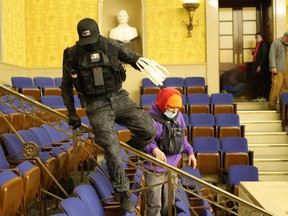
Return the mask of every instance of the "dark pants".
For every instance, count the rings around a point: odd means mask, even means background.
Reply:
[[[242,95],[245,91],[247,87],[247,83],[238,83],[234,85],[233,86],[232,90],[226,91],[228,92],[234,95],[232,96],[235,98],[237,98]]]
[[[254,68],[253,71],[252,75],[256,78],[257,82],[257,98],[261,98],[263,97],[267,99],[268,99],[270,90],[270,88],[271,78],[270,80],[271,75],[269,72],[269,67],[263,67],[265,68],[261,70],[260,73],[257,73],[256,70],[258,68]],[[255,65],[254,67],[256,67]]]
[[[122,165],[122,160],[120,150],[120,145],[117,133],[115,130],[115,122],[128,128],[135,135],[128,142],[130,145],[138,149],[143,149],[143,147],[152,142],[156,133],[156,128],[150,115],[146,112],[138,108],[137,104],[130,99],[126,90],[121,90],[116,94],[105,100],[102,100],[96,97],[94,98],[86,98],[86,104],[87,114],[95,136],[95,142],[104,148],[105,152],[105,157],[112,185],[117,192],[129,191],[129,181],[125,173],[125,171]]]

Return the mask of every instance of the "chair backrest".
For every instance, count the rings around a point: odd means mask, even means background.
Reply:
[[[53,141],[48,134],[44,129],[45,128],[39,127],[31,127],[29,130],[32,132],[37,139],[36,143],[40,146],[41,146],[52,143]]]
[[[78,96],[79,95],[74,95],[74,104],[76,108],[81,108],[81,102]]]
[[[35,77],[33,78],[34,84],[34,85],[40,87],[51,86],[55,86],[54,79],[51,77]]]
[[[215,104],[213,105],[220,104],[233,104],[234,102],[233,95],[231,94],[218,93],[215,93],[211,94],[210,98],[211,104]]]
[[[187,128],[190,124],[189,115],[185,113],[182,113],[183,118],[186,126]]]
[[[201,178],[201,175],[198,168],[193,169],[191,166],[186,166],[188,167],[183,167],[180,169],[190,174],[191,175],[192,175],[198,178]]]
[[[179,187],[175,193],[175,206],[177,210],[177,211],[184,212],[185,212],[186,215],[191,215],[190,210],[190,209],[187,203],[189,203],[189,201],[188,197],[186,193],[183,189],[180,188]]]
[[[7,111],[5,110],[13,109],[11,107],[4,103],[0,101],[0,111],[5,112]],[[1,99],[2,97],[4,101],[6,99],[2,96]]]
[[[189,116],[190,120],[190,124],[192,127],[197,126],[214,126],[215,124],[215,122],[214,115],[213,115],[209,113],[201,113],[195,114],[197,113],[193,114],[192,114]]]
[[[186,77],[184,80],[185,87],[186,86],[205,86],[205,78],[203,77]]]
[[[250,165],[231,165],[228,170],[228,179],[231,185],[239,185],[240,181],[257,181],[259,180],[258,169],[257,167]]]
[[[60,147],[53,147],[51,150],[51,151],[55,157],[57,157],[65,151]]]
[[[26,160],[27,161],[24,161],[15,167],[20,171],[20,173],[23,179],[24,194],[25,204],[26,206],[30,204],[35,198],[38,198],[40,187],[40,180],[41,172],[39,167]]]
[[[163,86],[166,87],[184,87],[184,78],[180,77],[167,77],[163,82]]]
[[[4,143],[9,155],[13,160],[22,159],[24,158],[24,155],[22,153],[22,149],[24,145],[23,143],[16,134],[12,133],[4,133],[6,134],[2,134],[2,136]]]
[[[219,153],[220,149],[220,142],[218,138],[214,137],[196,137],[194,138],[193,139],[193,148],[195,153]]]
[[[160,87],[160,85],[156,86],[149,78],[143,78],[142,81],[142,88],[153,87]]]
[[[79,199],[83,202],[90,215],[105,216],[105,212],[104,211],[100,200],[95,190],[91,185],[87,184],[77,186],[74,190],[74,192]]]
[[[47,106],[48,106],[52,108],[66,108],[66,106],[64,104],[63,98],[60,96],[51,95],[47,96],[41,96],[40,98],[40,102]]]
[[[60,87],[62,82],[62,77],[55,77],[54,80],[56,86]]]
[[[0,206],[0,215],[15,215],[18,211],[22,201],[23,195],[23,182],[22,178],[18,176],[10,170],[5,170],[2,172],[0,172],[0,195],[1,199]]]
[[[91,216],[88,211],[86,207],[82,201],[79,198],[75,197],[70,197],[65,199],[60,202],[61,209],[69,216]]]
[[[39,140],[36,136],[32,131],[28,129],[29,130],[19,130],[17,131],[22,138],[23,138],[25,142],[35,142],[38,146],[40,142]]]
[[[54,142],[60,141],[66,138],[67,138],[66,136],[65,138],[62,136],[65,136],[61,134],[64,134],[55,128],[51,126],[46,124],[42,124],[41,126],[48,135],[53,143]]]
[[[210,98],[208,94],[202,93],[196,93],[194,94],[188,94],[187,97],[187,101],[189,106],[192,105],[206,105],[210,104]]]
[[[215,122],[217,126],[227,127],[228,125],[228,127],[233,126],[240,127],[240,123],[239,116],[238,114],[228,113],[224,113],[220,114],[217,114],[215,117]]]
[[[206,208],[204,208],[201,213],[201,216],[213,216],[212,212],[208,209]]]
[[[189,114],[200,113],[210,113],[211,111],[210,98],[208,94],[204,93],[194,93],[192,94],[187,94],[187,96],[188,110]]]
[[[186,94],[182,94],[182,105],[185,106],[187,102],[187,99]]]
[[[2,146],[0,146],[0,169],[9,169],[10,167],[10,166],[5,156],[4,152],[2,148]]]
[[[34,86],[34,85],[33,81],[31,77],[11,77],[12,86],[16,88],[26,87],[30,86]]]
[[[156,101],[157,95],[158,94],[143,94],[145,95],[141,95],[140,98],[140,105],[143,106],[152,106],[152,103]]]
[[[248,153],[248,143],[246,138],[242,137],[223,137],[220,142],[222,151],[225,152],[233,153],[234,152],[243,152]]]
[[[101,200],[107,198],[111,197],[111,199],[107,199],[103,201],[105,203],[103,204],[108,204],[112,201],[114,200],[112,193],[114,190],[111,184],[111,181],[110,184],[107,180],[107,177],[98,172],[93,172],[95,173],[90,173],[88,176],[88,178],[90,182],[93,186],[97,192],[98,195]]]

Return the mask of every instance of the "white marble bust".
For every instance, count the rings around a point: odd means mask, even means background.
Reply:
[[[119,40],[125,43],[129,43],[132,39],[136,38],[138,35],[137,29],[128,25],[129,16],[126,10],[121,10],[118,14],[117,18],[119,25],[111,30],[109,36],[110,38]]]

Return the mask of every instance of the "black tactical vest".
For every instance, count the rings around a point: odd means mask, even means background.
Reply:
[[[97,49],[92,51],[88,51],[76,45],[69,50],[71,55],[73,56],[73,70],[70,72],[73,79],[73,83],[78,92],[80,92],[87,97],[92,96],[102,96],[111,93],[116,92],[122,87],[122,83],[126,78],[126,74],[125,70],[118,60],[118,49],[111,47],[109,50],[109,44],[107,43],[102,45],[101,49]]]

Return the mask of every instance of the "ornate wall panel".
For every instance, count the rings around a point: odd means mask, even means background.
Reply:
[[[205,0],[200,0],[200,7],[195,11],[194,20],[198,22],[198,26],[193,31],[193,35],[189,39],[187,31],[182,24],[182,21],[188,22],[188,14],[182,6],[182,1],[178,0],[176,1],[168,0],[170,1],[162,0],[147,0],[147,7],[146,11],[147,17],[147,52],[149,58],[154,59],[163,64],[202,64],[206,62],[206,35],[205,28],[206,24],[205,17]]]
[[[77,0],[62,1],[54,0],[26,0],[27,45],[27,67],[39,67],[43,68],[48,67],[61,67],[63,51],[66,47],[73,45],[78,39],[77,30],[77,24],[80,19],[87,17],[97,19],[98,9],[97,4],[98,6],[97,0],[87,0],[83,1]]]
[[[26,66],[26,57],[27,59],[26,53],[27,49],[26,48],[26,36],[25,5],[25,1],[13,0],[4,0],[3,5],[3,12],[4,26],[3,30],[4,38],[4,51],[2,52],[4,56],[3,58],[5,63],[18,65],[21,66]]]

